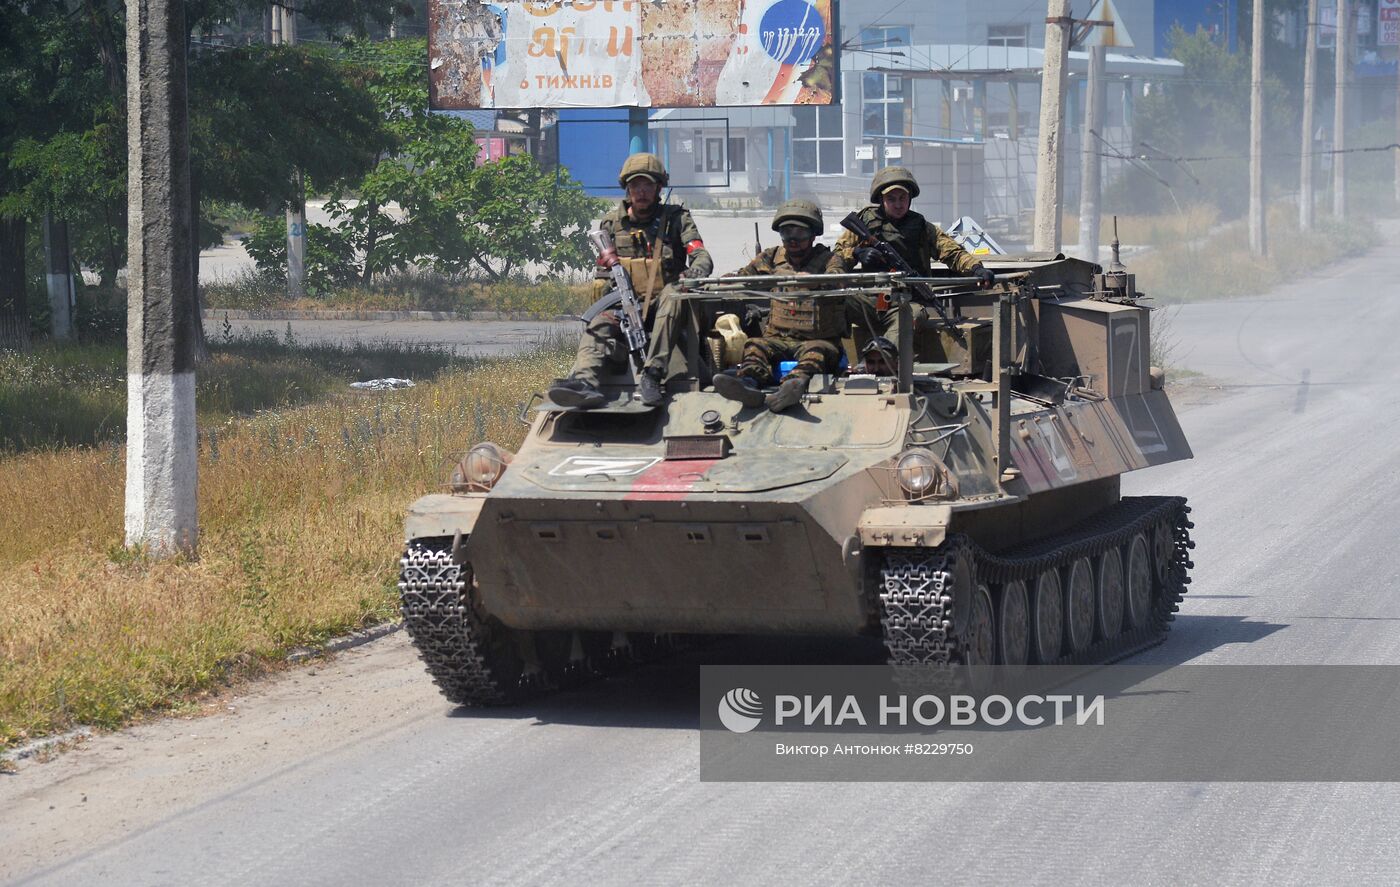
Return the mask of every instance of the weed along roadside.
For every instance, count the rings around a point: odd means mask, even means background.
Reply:
[[[413,388],[369,394],[340,393],[349,378],[303,399],[289,398],[251,415],[232,415],[201,426],[199,462],[201,547],[198,560],[154,561],[121,549],[125,453],[112,435],[103,446],[68,446],[62,441],[0,456],[0,495],[7,505],[0,517],[0,748],[80,725],[113,727],[144,711],[169,707],[206,689],[265,670],[293,649],[391,618],[397,608],[394,585],[404,503],[443,482],[451,456],[485,437],[514,447],[524,432],[517,419],[523,401],[566,367],[570,353],[552,348],[521,357],[442,368],[436,377]],[[236,390],[255,365],[230,374],[229,385]]]

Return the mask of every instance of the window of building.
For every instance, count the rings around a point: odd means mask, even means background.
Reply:
[[[862,78],[861,133],[864,143],[872,146],[871,159],[861,159],[861,172],[867,174],[884,165],[884,142],[891,137],[900,137],[910,134],[905,123],[911,119],[911,110],[906,103],[906,81],[904,77],[867,71]],[[862,29],[861,34],[861,48],[890,48],[907,46],[910,38],[907,26]]]
[[[800,106],[793,109],[794,120],[793,143],[793,167],[796,172],[811,175],[839,175],[844,172],[843,125],[841,106]]]
[[[728,144],[728,167],[731,172],[746,172],[746,138],[738,138],[730,138]]]
[[[910,45],[911,31],[910,26],[891,26],[887,25],[860,29],[858,43],[860,50],[873,50],[895,48],[906,48]]]
[[[693,138],[691,143],[693,158],[693,169],[695,173],[700,173],[704,172],[704,139],[702,130],[694,130],[692,134]]]
[[[725,140],[721,137],[711,137],[705,139],[705,172],[724,172]]]
[[[988,25],[987,45],[1005,47],[1027,47],[1029,43],[1029,24],[1004,24],[1002,25]]]

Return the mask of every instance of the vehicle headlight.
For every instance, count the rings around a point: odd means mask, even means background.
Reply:
[[[900,454],[896,460],[895,471],[897,481],[907,499],[915,501],[935,496],[957,497],[956,488],[944,464],[926,449],[911,449]]]
[[[454,492],[480,492],[489,491],[504,473],[512,458],[512,454],[493,443],[485,442],[471,448],[459,462],[453,473],[451,484]]]

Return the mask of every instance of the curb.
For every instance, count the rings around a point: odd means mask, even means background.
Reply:
[[[65,733],[36,740],[0,755],[0,761],[19,761],[36,755],[51,748],[71,744],[84,739],[90,738],[94,733],[92,728],[84,726]]]
[[[402,622],[390,622],[346,635],[315,648],[303,647],[294,649],[284,659],[289,663],[299,663],[333,653],[361,646],[395,633],[404,627]],[[23,746],[0,753],[0,761],[17,762],[34,756],[52,748],[65,746],[94,736],[92,727],[82,726],[68,732],[35,740]]]
[[[234,320],[338,320],[371,321],[469,321],[477,322],[524,321],[557,322],[578,321],[578,317],[574,315],[543,316],[526,312],[476,311],[463,313],[430,311],[392,311],[263,309],[252,310],[242,309],[206,308],[201,314],[206,321],[227,319]]]
[[[328,654],[358,647],[382,638],[399,631],[403,626],[403,622],[389,622],[337,638],[317,647],[298,647],[286,655],[285,661],[292,663],[299,663]]]

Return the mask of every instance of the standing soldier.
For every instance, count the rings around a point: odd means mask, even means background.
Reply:
[[[717,393],[751,407],[765,405],[776,413],[799,403],[813,374],[837,370],[842,353],[841,340],[847,330],[844,296],[805,295],[789,297],[774,295],[762,338],[750,339],[744,346],[743,360],[735,375],[718,374],[713,381]],[[776,211],[771,227],[778,232],[783,244],[763,251],[736,274],[740,276],[822,274],[831,258],[830,249],[813,241],[825,228],[821,209],[811,201],[798,199],[785,202]],[[765,396],[761,389],[773,379],[773,369],[780,361],[795,358],[797,362],[775,393]]]
[[[626,158],[618,178],[626,195],[619,205],[600,222],[600,228],[613,236],[615,248],[598,257],[593,295],[599,299],[611,291],[609,269],[620,262],[628,273],[635,293],[643,305],[644,321],[653,338],[651,353],[656,352],[656,340],[672,341],[674,312],[660,310],[662,290],[682,277],[705,277],[714,267],[690,213],[683,206],[660,203],[660,191],[668,182],[668,174],[660,160],[651,153],[637,153]],[[606,310],[595,317],[584,330],[571,373],[553,383],[548,390],[550,400],[562,407],[587,408],[601,405],[607,399],[599,387],[600,374],[605,365],[622,366],[628,357],[616,311]],[[643,402],[652,406],[662,402],[662,370],[648,366],[636,383]]]
[[[978,277],[984,287],[994,283],[994,275],[952,238],[920,214],[910,209],[911,201],[919,195],[920,189],[912,173],[904,167],[885,167],[871,180],[870,205],[859,212],[860,217],[875,237],[893,247],[919,275],[930,276],[932,263],[936,258],[960,275]],[[858,263],[864,271],[889,271],[876,250],[860,242],[854,233],[846,230],[838,240],[826,269],[826,273],[849,273]],[[878,310],[872,296],[852,296],[847,304],[850,321],[861,326],[873,337],[881,336],[899,342],[898,313],[896,309]]]

